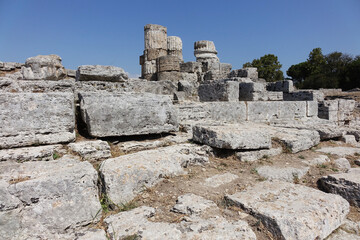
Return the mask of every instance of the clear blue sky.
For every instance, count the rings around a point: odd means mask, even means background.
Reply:
[[[221,62],[231,63],[234,69],[241,68],[242,64],[269,53],[277,55],[285,73],[291,65],[306,60],[310,51],[316,47],[321,47],[326,54],[336,50],[354,55],[360,55],[360,0],[280,0],[212,1],[190,0],[172,1],[140,0],[134,1],[128,0],[118,1],[62,0],[0,0],[0,61],[25,62],[26,58],[42,54],[56,54],[62,57],[64,67],[76,70],[78,65],[93,64],[120,66],[132,74],[140,74],[139,57],[144,49],[143,34],[143,26],[149,23],[164,25],[168,28],[168,34],[182,37],[184,61],[195,61],[193,54],[193,42],[200,40],[211,40],[215,42]]]

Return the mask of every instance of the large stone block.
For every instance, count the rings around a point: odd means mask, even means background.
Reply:
[[[245,190],[225,197],[229,203],[240,207],[260,220],[273,234],[276,239],[324,239],[342,224],[349,212],[349,204],[342,197],[331,194],[324,193],[318,190],[300,185],[278,181],[266,181],[257,184]]]
[[[234,81],[216,81],[214,82],[208,82],[201,84],[200,85],[198,89],[198,93],[200,101],[204,102],[221,101],[238,101],[239,99],[239,83]]]
[[[44,144],[49,144],[74,141],[75,137],[75,131],[74,98],[73,93],[1,93],[0,98],[0,148],[8,148]]]
[[[209,162],[208,157],[207,148],[189,144],[182,144],[151,150],[141,151],[136,153],[124,155],[116,158],[113,158],[103,161],[100,167],[100,172],[104,185],[105,190],[107,195],[111,200],[115,204],[125,203],[132,200],[135,196],[145,189],[154,185],[167,177],[187,174],[184,167],[194,164],[204,164]]]
[[[318,180],[318,184],[319,188],[327,192],[337,194],[341,196],[347,200],[352,206],[360,207],[360,168],[352,168],[346,173],[333,174],[328,176],[323,177]]]
[[[56,238],[51,237],[52,234],[56,235],[68,232],[79,227],[88,225],[99,220],[101,213],[101,206],[99,200],[97,183],[98,175],[96,171],[90,163],[77,161],[72,159],[62,159],[60,160],[22,163],[4,162],[0,164],[0,178],[4,181],[0,181],[0,192],[5,191],[11,195],[1,194],[1,200],[5,197],[5,202],[1,201],[0,207],[5,203],[5,208],[0,209],[0,231],[2,239],[63,239],[62,237]],[[2,221],[12,223],[9,225],[4,225]],[[10,184],[3,185],[5,181]]]
[[[139,93],[108,94],[94,93],[80,93],[81,103],[80,101],[81,114],[83,121],[87,124],[87,129],[90,135],[96,137],[123,136],[133,135],[150,134],[169,132],[178,130],[177,114],[169,96],[157,95],[146,93],[139,94]]]
[[[128,79],[128,76],[122,68],[113,66],[93,65],[83,65],[78,67],[76,74],[76,80],[79,81],[112,81],[116,82],[120,81],[124,81]]]
[[[302,91],[284,92],[284,100],[287,101],[315,101],[315,100],[319,101],[323,101],[324,99],[324,95],[321,91],[317,90],[300,90]]]
[[[233,77],[248,78],[254,79],[258,79],[258,75],[257,68],[244,68],[242,69],[237,69],[230,72],[228,76],[231,78]]]
[[[202,72],[202,64],[199,62],[187,62],[185,63],[181,63],[180,66],[180,71],[183,72],[193,73]]]
[[[257,125],[247,124],[240,125],[235,125],[213,126],[200,126],[198,125],[193,127],[193,140],[200,143],[205,144],[209,146],[224,149],[267,149],[271,148],[271,139],[270,134],[261,130]]]
[[[21,70],[24,79],[33,80],[58,80],[64,78],[66,75],[66,69],[62,65],[61,61],[62,61],[60,57],[56,55],[40,55],[28,58],[25,63]]]
[[[271,82],[267,83],[267,85],[266,87],[268,91],[287,92],[285,93],[293,92],[294,90],[293,81],[289,80],[285,80],[283,81]]]
[[[286,101],[282,102],[278,101],[271,101],[257,102],[251,101],[247,103],[248,109],[247,119],[250,121],[264,121],[283,120],[300,119],[306,117],[307,109],[305,101]]]

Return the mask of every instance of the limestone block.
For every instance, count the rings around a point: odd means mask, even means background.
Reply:
[[[322,152],[322,153],[338,155],[339,157],[343,157],[347,155],[349,155],[360,154],[360,150],[359,148],[349,147],[325,147],[315,150],[318,152]]]
[[[191,79],[189,80],[180,80],[178,83],[178,91],[184,93],[184,98],[187,100],[198,101],[198,88],[199,84],[198,82]],[[192,73],[181,73],[184,74],[188,74],[190,75]],[[188,77],[187,79],[189,79]]]
[[[157,61],[157,70],[158,72],[175,71],[180,71],[180,64],[181,60],[177,56],[167,55],[168,56],[163,56],[158,58]]]
[[[60,152],[62,147],[61,145],[51,145],[47,146],[31,147],[22,148],[6,149],[0,150],[0,161],[13,161],[17,162],[36,161],[45,161],[54,160],[54,155],[56,152]]]
[[[315,158],[307,161],[302,161],[308,165],[313,166],[319,165],[323,164],[328,163],[330,162],[330,158],[329,160],[328,156],[324,155],[320,155]]]
[[[200,196],[190,193],[178,197],[176,204],[171,210],[172,211],[178,213],[189,215],[199,215],[207,210],[207,209],[212,208],[217,208],[217,206],[214,201],[208,200]]]
[[[281,92],[270,92],[264,91],[266,92],[252,92],[248,93],[245,95],[241,93],[242,94],[239,94],[241,102],[242,101],[282,101],[283,99],[283,93]]]
[[[247,78],[254,79],[258,79],[258,75],[257,68],[254,68],[250,67],[248,68],[238,69],[231,71],[228,75],[228,77],[232,78],[233,77]]]
[[[237,159],[244,162],[250,162],[258,160],[264,157],[269,157],[278,155],[282,153],[282,148],[270,148],[272,149],[267,149],[252,151],[237,152],[236,155]]]
[[[83,141],[74,143],[70,143],[68,146],[70,150],[78,154],[85,160],[89,161],[93,161],[110,158],[111,157],[111,153],[109,144],[105,141],[99,140],[95,140],[97,141]]]
[[[0,92],[17,93],[23,92],[34,93],[43,93],[64,92],[73,93],[75,88],[75,79],[67,79],[55,81],[32,80],[15,80],[4,78],[0,82]]]
[[[66,69],[67,76],[72,78],[76,78],[76,70],[68,69]]]
[[[216,81],[214,82],[206,82],[200,85],[198,89],[198,93],[200,101],[204,102],[221,101],[239,101],[239,83],[235,81]]]
[[[25,65],[21,63],[11,62],[1,62],[0,60],[0,71],[11,71],[16,69],[20,69],[20,68]]]
[[[306,117],[307,115],[307,103],[304,101],[283,101],[278,105],[279,107],[279,111],[280,119],[301,119]]]
[[[122,68],[113,66],[93,65],[83,65],[78,67],[76,75],[76,80],[79,81],[115,81],[113,82],[126,81],[128,78],[128,76]]]
[[[167,28],[163,26],[154,24],[147,24],[144,28],[145,50],[146,49],[167,49]]]
[[[280,113],[279,111],[281,104],[280,102],[273,102],[265,101],[261,102],[249,101],[251,102],[247,102],[247,120],[250,121],[271,121],[279,118],[280,117]]]
[[[97,180],[98,176],[96,171],[90,163],[77,161],[72,159],[61,159],[63,160],[18,163],[2,162],[0,176],[3,180],[11,183],[7,188],[11,195],[22,202],[15,210],[3,212],[9,217],[0,216],[1,220],[9,221],[13,225],[10,229],[8,239],[55,239],[48,236],[49,232],[56,235],[72,229],[87,225],[100,219],[101,206],[99,200],[97,184]],[[7,232],[9,226],[0,224],[0,233]],[[17,223],[21,226],[16,229]],[[33,237],[24,237],[28,235]]]
[[[326,239],[329,240],[360,240],[360,236],[355,234],[349,233],[348,232],[341,229],[335,231]]]
[[[193,127],[193,141],[208,145],[209,146],[224,149],[261,149],[265,148],[267,149],[271,148],[271,139],[269,134],[263,131],[256,126],[258,125],[246,124],[241,125],[235,125],[213,126],[202,126],[198,125]]]
[[[239,178],[237,175],[228,172],[223,174],[218,174],[208,178],[204,180],[204,185],[210,187],[215,188],[220,186],[231,182]]]
[[[198,217],[187,218],[186,220],[179,223],[155,222],[149,218],[155,214],[155,209],[150,207],[143,206],[132,210],[112,215],[106,218],[105,222],[108,227],[107,231],[112,237],[115,236],[121,239],[130,237],[135,235],[143,239],[241,239],[256,240],[256,235],[245,221],[229,221],[222,217],[212,217],[207,219],[203,219]]]
[[[139,94],[139,93],[108,94],[94,93],[79,93],[81,99],[80,106],[82,119],[86,123],[89,134],[95,137],[124,136],[170,132],[178,130],[177,115],[169,96],[157,95],[146,93]]]
[[[346,135],[342,136],[341,140],[346,143],[349,144],[351,144],[356,145],[357,143],[356,139],[354,135]]]
[[[349,204],[342,197],[331,194],[324,193],[318,190],[300,185],[278,181],[264,181],[241,192],[226,196],[229,203],[242,208],[260,220],[273,234],[276,239],[324,239],[342,224],[349,212]]]
[[[298,168],[290,167],[285,167],[265,166],[261,166],[257,168],[256,169],[258,174],[262,177],[268,180],[277,180],[289,182],[293,182],[295,183],[300,179],[308,172],[309,168],[310,167],[296,167]]]
[[[202,64],[199,62],[187,62],[183,63],[180,63],[180,71],[182,72],[195,73],[202,72]]]
[[[351,166],[349,162],[346,158],[339,158],[335,160],[334,159],[334,164],[336,168],[338,168],[342,170],[348,170],[352,167]]]
[[[266,87],[267,91],[285,92],[287,93],[295,91],[294,90],[293,81],[291,80],[285,80],[283,81],[271,82],[267,83]]]
[[[50,144],[68,142],[75,140],[75,133],[74,98],[73,93],[1,93],[0,98],[0,148],[8,148],[44,144]]]
[[[181,80],[185,81],[189,81],[194,83],[192,84],[197,84],[198,80],[198,75],[195,73],[180,72],[181,76]]]
[[[344,173],[334,174],[320,178],[318,181],[318,187],[323,190],[327,192],[337,194],[341,196],[347,200],[352,206],[360,207],[360,168],[351,168],[348,172]]]
[[[61,62],[61,58],[56,55],[39,55],[37,56],[28,58],[25,63],[25,65],[21,69],[22,74],[24,79],[33,80],[58,80],[64,78],[66,75],[66,71]]]
[[[154,185],[167,177],[187,174],[183,167],[194,164],[205,164],[209,162],[207,148],[205,148],[190,144],[181,144],[152,150],[148,150],[109,159],[103,161],[100,167],[100,172],[101,176],[107,196],[116,204],[125,203],[132,200],[134,197],[146,188]]]
[[[309,117],[317,117],[318,115],[318,101],[307,101],[306,104],[306,116]]]
[[[300,90],[302,91],[284,92],[284,100],[287,101],[315,101],[315,100],[319,101],[323,101],[324,99],[324,95],[321,91],[315,90]]]

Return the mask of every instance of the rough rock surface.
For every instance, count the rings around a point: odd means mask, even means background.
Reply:
[[[9,162],[4,162],[0,163],[0,177],[2,180],[0,186],[2,193],[5,189],[6,194],[1,194],[2,198],[6,198],[1,200],[0,221],[6,224],[0,224],[0,233],[3,239],[49,239],[52,234],[62,234],[71,229],[86,225],[99,219],[100,215],[101,207],[98,196],[97,180],[98,176],[96,171],[90,163],[77,161],[72,159],[65,159],[61,160],[19,163]]]
[[[320,152],[330,154],[337,155],[341,157],[348,155],[360,154],[360,150],[359,148],[347,147],[324,147],[315,151]]]
[[[330,160],[328,156],[324,155],[320,155],[315,158],[311,160],[308,160],[302,161],[306,164],[312,166],[324,164],[330,162]]]
[[[284,167],[284,168],[272,166],[262,166],[256,169],[258,174],[262,177],[268,180],[279,180],[289,182],[295,182],[302,178],[308,171],[310,169],[307,167],[298,168],[290,167]]]
[[[172,211],[178,213],[189,215],[199,215],[207,209],[212,208],[216,208],[217,206],[214,202],[206,199],[200,196],[193,194],[189,193],[191,194],[186,194],[178,197],[176,204],[171,210]]]
[[[51,144],[65,142],[69,142],[75,139],[75,133],[74,131],[75,125],[74,106],[73,93],[1,93],[0,98],[0,148],[6,148],[44,144]]]
[[[241,192],[226,196],[226,198],[230,204],[239,206],[261,220],[266,227],[271,231],[276,239],[325,239],[331,232],[339,227],[345,219],[349,211],[349,205],[345,199],[335,195],[330,195],[308,187],[280,181],[264,181]]]
[[[114,94],[86,93],[80,93],[81,99],[80,106],[82,119],[86,124],[90,135],[96,137],[122,136],[148,134],[178,131],[177,115],[170,98],[166,96],[147,93],[137,94],[132,93]]]
[[[121,238],[136,236],[142,239],[213,239],[244,239],[255,240],[256,236],[247,223],[241,220],[231,222],[221,217],[214,217],[209,219],[193,218],[189,218],[179,224],[160,222],[154,222],[150,221],[151,217],[156,213],[154,208],[144,206],[132,210],[107,217],[105,221],[108,227],[108,231],[112,237]]]
[[[213,126],[193,126],[193,140],[213,147],[225,149],[254,149],[271,148],[271,139],[269,134],[265,132],[260,129],[256,128],[256,125],[249,124],[243,125],[235,125]]]
[[[204,180],[204,185],[215,188],[227,183],[231,182],[238,178],[240,178],[236,175],[228,172],[223,174],[218,174],[208,178]]]
[[[334,163],[335,167],[336,167],[343,170],[349,170],[351,167],[350,162],[345,158],[341,158],[334,160]]]
[[[318,181],[319,188],[327,192],[337,194],[348,200],[351,205],[358,207],[360,207],[360,168],[352,168],[346,173],[332,174],[328,176],[320,178]]]
[[[0,150],[0,161],[14,161],[18,162],[33,161],[43,161],[54,160],[54,154],[62,148],[62,146],[60,145],[47,145],[49,146],[30,147],[24,148],[6,149]]]
[[[128,80],[128,76],[122,68],[113,66],[93,65],[83,65],[78,67],[76,74],[76,80],[79,81],[107,81],[116,82]]]
[[[21,70],[22,70],[23,79],[34,80],[58,80],[64,78],[66,75],[66,69],[62,65],[61,61],[62,61],[60,57],[56,55],[40,55],[28,58],[25,63]]]
[[[79,154],[83,159],[88,161],[95,160],[105,159],[111,157],[111,153],[109,144],[106,142],[101,140],[98,140],[94,141],[84,141],[75,143],[71,143],[68,145],[69,149]]]
[[[183,167],[193,164],[204,164],[208,163],[208,147],[201,147],[190,144],[182,144],[151,150],[143,151],[114,158],[103,161],[100,167],[100,173],[103,180],[106,193],[109,198],[116,204],[125,203],[132,200],[135,196],[147,187],[150,187],[161,181],[163,178],[173,176],[187,174]]]
[[[246,161],[250,162],[258,160],[265,157],[269,157],[278,155],[282,153],[283,149],[281,148],[270,148],[272,149],[267,149],[252,151],[237,152],[236,155],[237,158],[241,161]]]
[[[327,238],[327,240],[360,240],[360,236],[358,235],[349,233],[343,230],[340,229],[336,231]]]

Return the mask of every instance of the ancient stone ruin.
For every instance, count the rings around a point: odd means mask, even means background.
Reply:
[[[256,68],[233,69],[230,64],[220,62],[214,42],[202,40],[194,43],[195,61],[183,62],[181,37],[167,35],[167,27],[149,24],[144,27],[145,50],[140,58],[141,79],[130,79],[122,68],[114,66],[84,65],[75,70],[65,69],[59,56],[53,55],[30,57],[24,63],[0,62],[0,239],[214,239],[359,239],[360,227],[360,116],[359,93],[336,90],[297,90],[290,80],[269,83],[259,78]]]

